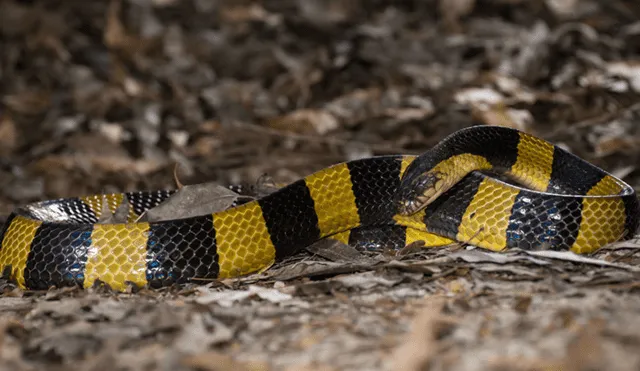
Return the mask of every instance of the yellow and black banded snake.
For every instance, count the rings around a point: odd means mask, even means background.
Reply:
[[[153,191],[89,196],[45,201],[20,207],[9,216],[1,232],[0,266],[21,288],[36,289],[65,286],[90,287],[100,281],[117,290],[123,290],[130,284],[154,288],[201,279],[222,279],[262,271],[278,259],[292,254],[322,238],[329,237],[349,244],[361,239],[372,239],[384,231],[386,241],[399,246],[422,240],[426,246],[439,246],[460,240],[495,252],[508,248],[569,250],[579,253],[589,253],[608,243],[628,238],[636,232],[639,221],[639,203],[633,188],[621,180],[559,147],[537,137],[509,128],[489,126],[474,126],[455,132],[419,156],[379,156],[334,165],[307,176],[259,199],[208,215],[155,222],[134,222],[139,215],[171,196],[174,191]],[[97,224],[106,201],[112,213],[124,198],[130,205],[129,222],[108,224]],[[506,176],[515,182],[499,180],[492,172]]]

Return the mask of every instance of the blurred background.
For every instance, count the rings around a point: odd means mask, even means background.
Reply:
[[[177,163],[179,179],[185,184],[212,181],[224,184],[254,181],[265,172],[279,182],[289,182],[332,163],[380,154],[421,152],[455,130],[474,124],[506,125],[533,133],[560,144],[638,186],[638,94],[640,90],[640,2],[620,0],[416,0],[412,1],[358,0],[188,0],[36,1],[0,0],[0,213],[5,216],[18,204],[37,200],[93,193],[176,187],[172,174]]]
[[[454,131],[472,125],[500,125],[516,128],[551,140],[640,188],[640,125],[640,1],[634,0],[45,0],[0,0],[0,220],[18,205],[39,200],[99,193],[176,187],[174,169],[181,183],[254,184],[264,173],[283,184],[338,162],[383,154],[420,153]],[[11,370],[285,370],[289,371],[370,370],[638,370],[640,366],[638,249],[638,239],[633,244],[604,250],[576,264],[573,254],[545,258],[516,252],[497,254],[451,246],[409,254],[369,256],[343,249],[304,252],[259,276],[160,290],[115,295],[106,288],[23,291],[0,279],[0,368]],[[254,362],[240,365],[234,358]]]

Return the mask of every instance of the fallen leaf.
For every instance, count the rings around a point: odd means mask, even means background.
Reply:
[[[5,156],[11,154],[16,148],[18,144],[18,139],[15,124],[10,115],[4,113],[0,109],[0,154]]]
[[[393,278],[385,277],[370,271],[371,272],[367,272],[351,274],[334,277],[330,280],[339,282],[343,285],[350,288],[369,289],[379,286],[388,287],[392,287],[403,281],[405,278],[399,275]]]
[[[306,248],[307,251],[327,259],[334,262],[353,262],[365,259],[365,256],[352,247],[339,241],[333,239],[325,238],[315,242]]]
[[[291,295],[283,293],[276,289],[271,289],[262,287],[260,286],[252,285],[246,290],[231,290],[217,291],[205,294],[194,299],[194,301],[200,304],[206,305],[214,303],[224,307],[230,307],[235,303],[246,299],[255,296],[273,303],[277,303],[293,299]]]
[[[457,323],[454,320],[442,314],[445,302],[443,298],[431,297],[426,302],[424,306],[415,317],[411,326],[411,331],[406,337],[402,344],[394,351],[390,362],[394,371],[420,371],[428,369],[429,364],[442,348],[439,342],[439,335],[443,329]]]
[[[475,105],[479,107],[499,104],[504,102],[505,98],[501,93],[491,88],[467,88],[457,92],[454,97],[455,101],[460,104],[469,105]]]
[[[462,31],[462,27],[459,20],[469,14],[475,7],[476,0],[441,0],[438,2],[439,6],[439,11],[445,24],[450,32],[454,32],[457,33]]]
[[[472,104],[472,114],[475,119],[487,125],[502,126],[517,129],[526,132],[530,130],[530,126],[533,122],[533,117],[529,111],[509,108],[501,104],[480,107]]]
[[[275,129],[302,134],[307,134],[314,133],[319,135],[323,135],[338,128],[338,121],[333,115],[326,111],[311,109],[302,109],[300,110],[294,111],[286,115],[275,118],[268,121],[268,126]]]
[[[575,16],[576,10],[577,5],[579,4],[579,0],[544,0],[547,6],[553,13],[558,19],[562,19],[569,18]]]
[[[470,263],[487,262],[501,264],[511,263],[516,261],[527,260],[525,256],[514,254],[501,253],[482,251],[477,249],[469,250],[464,249],[454,252],[450,254],[450,258],[459,259]],[[548,265],[549,263],[542,260],[539,260],[535,262],[540,265]]]
[[[578,263],[619,268],[635,272],[640,272],[640,268],[624,264],[608,262],[604,260],[598,259],[576,254],[569,251],[561,251],[543,250],[541,251],[524,251],[526,254],[534,256],[567,261]]]
[[[228,188],[212,183],[204,183],[192,185],[184,185],[171,196],[160,204],[148,210],[140,217],[139,221],[154,222],[165,220],[186,218],[191,217],[210,214],[228,209],[238,200],[239,195]]]
[[[260,364],[253,362],[240,362],[228,355],[213,351],[209,351],[201,353],[186,356],[181,359],[181,363],[185,366],[203,371],[266,371],[270,369],[267,364]]]
[[[173,343],[174,348],[184,354],[196,354],[206,352],[210,346],[228,342],[233,339],[234,333],[231,329],[218,320],[205,314],[197,313],[193,313],[190,322],[182,326],[180,334]]]
[[[617,62],[611,62],[606,65],[606,72],[611,76],[619,76],[625,78],[628,82],[630,89],[637,93],[640,92],[640,63],[629,61],[619,61]]]
[[[565,371],[600,370],[608,368],[605,362],[605,351],[602,344],[605,340],[601,335],[605,323],[601,320],[592,320],[581,328],[578,333],[567,346],[567,353],[562,365],[561,369]]]
[[[130,311],[130,306],[125,303],[120,302],[113,299],[106,298],[98,302],[91,307],[91,312],[98,315],[108,319],[110,321],[120,321],[126,318],[127,315]]]

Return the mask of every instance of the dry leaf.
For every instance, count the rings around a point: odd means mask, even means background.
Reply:
[[[18,143],[18,134],[14,122],[8,113],[3,113],[0,108],[0,154],[5,156],[11,154],[15,150]]]
[[[173,345],[175,349],[184,354],[198,354],[207,351],[211,346],[228,342],[232,340],[235,332],[217,319],[202,313],[193,313],[190,321],[182,326],[180,334],[176,339]]]
[[[431,297],[426,302],[425,306],[414,318],[411,331],[401,345],[394,352],[390,361],[394,370],[401,371],[421,371],[429,368],[430,363],[441,348],[438,339],[439,335],[443,328],[450,326],[456,322],[441,313],[446,302],[441,298],[435,297]]]
[[[335,117],[326,111],[310,109],[301,109],[280,117],[269,120],[268,125],[269,126],[275,129],[296,133],[305,134],[315,133],[321,135],[323,135],[338,128],[338,122]]]
[[[213,183],[203,183],[192,185],[184,185],[171,196],[160,204],[148,210],[141,216],[140,221],[155,222],[163,220],[178,219],[210,214],[225,210],[233,205],[238,199],[239,195],[227,188]]]
[[[460,23],[460,19],[472,12],[475,6],[476,0],[441,0],[438,2],[439,6],[439,11],[445,24],[450,32],[462,32],[462,26]]]
[[[267,371],[270,369],[267,364],[250,363],[240,362],[229,356],[215,351],[208,351],[201,353],[192,355],[182,358],[181,362],[184,366],[203,371]]]

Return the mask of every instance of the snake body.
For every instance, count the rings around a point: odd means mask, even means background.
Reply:
[[[0,232],[0,266],[21,288],[34,289],[65,286],[90,287],[101,281],[116,290],[125,290],[129,284],[154,288],[201,279],[219,279],[240,276],[266,269],[276,260],[292,254],[322,238],[329,237],[348,243],[380,237],[378,231],[385,231],[385,242],[401,246],[422,240],[429,247],[460,241],[496,251],[508,248],[569,250],[579,253],[591,252],[608,243],[631,237],[639,226],[639,204],[633,188],[605,171],[546,141],[520,131],[499,127],[475,126],[453,133],[421,156],[380,156],[337,164],[321,170],[259,199],[209,215],[156,222],[134,222],[140,214],[171,196],[172,190],[99,195],[45,201],[18,208],[11,214]],[[398,205],[425,192],[425,183],[436,186],[438,195],[414,213],[398,213]],[[98,224],[105,201],[112,213],[124,198],[130,205],[129,222],[116,224]],[[487,172],[498,171],[524,184],[527,188],[499,179]],[[426,182],[424,174],[436,174],[434,182]]]

